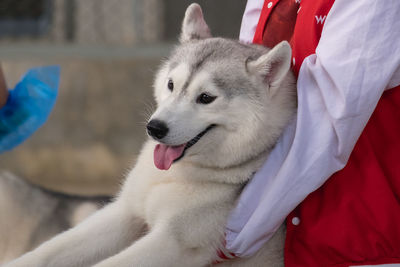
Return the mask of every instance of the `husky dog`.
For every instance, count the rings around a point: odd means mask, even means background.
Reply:
[[[168,61],[163,64],[155,79],[155,96],[158,107],[148,122],[147,130],[151,138],[145,144],[135,166],[129,174],[116,200],[75,227],[45,243],[38,248],[6,266],[12,267],[77,266],[113,267],[144,266],[152,267],[205,266],[212,264],[216,256],[216,251],[223,247],[225,225],[230,211],[234,206],[243,186],[262,165],[283,130],[295,113],[296,107],[295,78],[290,71],[291,51],[288,42],[282,42],[271,50],[260,46],[242,44],[235,41],[219,38],[212,38],[199,5],[193,3],[187,9],[183,23],[180,44],[173,52]],[[251,258],[234,260],[220,265],[241,266],[282,266],[283,231]]]
[[[105,204],[110,201],[110,197],[85,197],[63,194],[44,189],[34,185],[8,172],[0,172],[0,264],[12,260],[34,248],[59,233],[75,226],[84,219],[99,209]]]

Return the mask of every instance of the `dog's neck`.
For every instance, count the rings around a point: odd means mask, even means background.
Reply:
[[[234,165],[225,167],[209,166],[184,160],[182,162],[178,162],[175,166],[173,165],[169,171],[174,173],[174,176],[187,180],[199,181],[204,182],[213,182],[222,183],[237,184],[239,185],[247,182],[253,175],[260,168],[267,158],[269,154],[269,151],[264,151],[266,152],[261,153],[255,157]]]

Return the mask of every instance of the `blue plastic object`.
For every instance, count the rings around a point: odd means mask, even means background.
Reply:
[[[6,105],[0,109],[0,153],[10,150],[23,142],[41,126],[45,123],[55,103],[58,91],[60,72],[60,66],[45,66],[43,67],[38,67],[28,70],[14,89],[9,91],[9,96]]]

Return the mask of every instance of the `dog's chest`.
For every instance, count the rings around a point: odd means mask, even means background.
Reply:
[[[196,210],[201,210],[206,214],[209,206],[222,206],[222,203],[226,203],[231,201],[233,191],[231,187],[221,186],[217,186],[209,184],[199,183],[193,183],[178,181],[166,180],[166,181],[150,184],[146,195],[143,199],[143,212],[144,218],[148,225],[151,227],[160,222],[165,222],[174,221],[178,218],[185,218],[185,220],[190,220],[191,214]]]
[[[203,199],[198,195],[202,188],[197,188],[190,184],[168,181],[164,181],[164,182],[152,184],[149,189],[143,203],[145,219],[150,226],[156,223],[160,220],[168,220],[175,216],[176,216],[196,205],[201,205]]]

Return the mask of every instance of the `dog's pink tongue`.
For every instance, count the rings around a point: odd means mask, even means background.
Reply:
[[[161,170],[168,170],[171,166],[174,160],[180,157],[182,154],[186,144],[184,144],[177,146],[168,146],[164,144],[157,144],[154,151],[154,163],[157,168]]]

